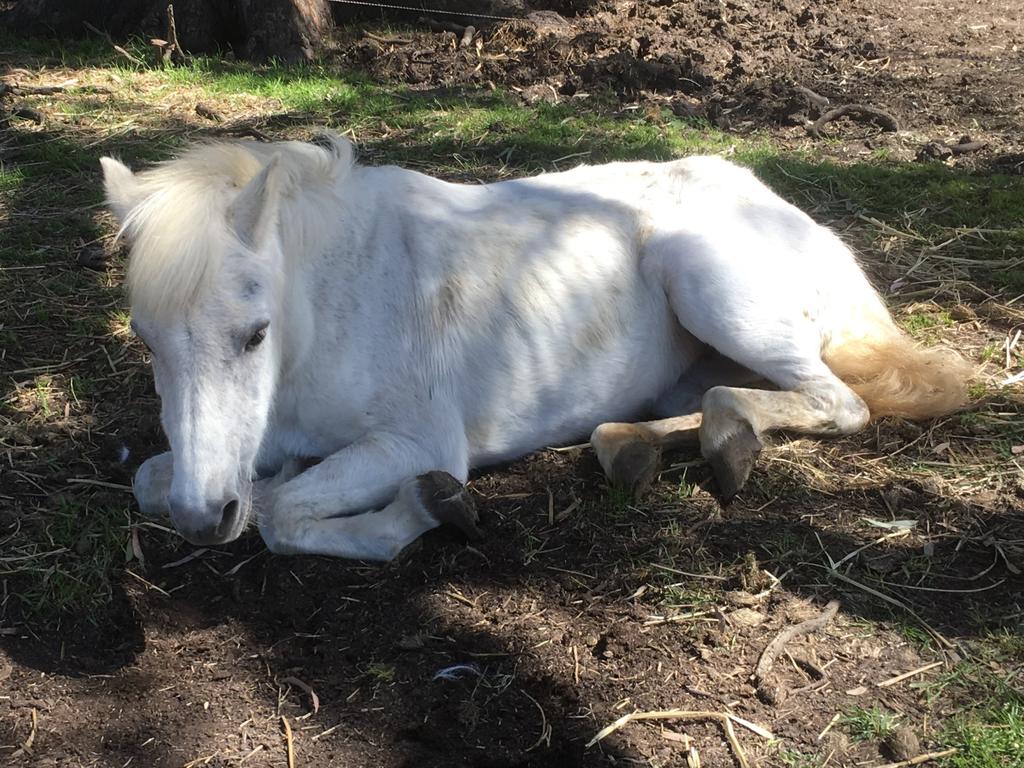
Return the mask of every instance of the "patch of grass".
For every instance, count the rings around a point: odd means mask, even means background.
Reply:
[[[992,292],[1024,291],[1024,272],[1019,263],[1024,244],[1024,178],[993,174],[971,174],[936,163],[865,162],[846,165],[804,154],[770,154],[753,159],[748,151],[737,151],[737,158],[753,167],[760,176],[784,196],[825,222],[843,220],[857,223],[844,234],[847,240],[868,253],[881,255],[885,270],[873,265],[883,289],[893,286],[900,292],[913,292],[912,286],[922,284],[937,295],[946,293],[955,300],[961,285],[975,285]]]
[[[687,500],[692,498],[699,489],[698,483],[688,481],[686,468],[685,467],[682,474],[679,479],[676,491],[676,496],[678,500]]]
[[[615,485],[609,484],[607,491],[599,510],[602,514],[614,520],[619,520],[623,519],[629,515],[629,508],[633,502],[632,496],[628,490]]]
[[[192,87],[227,105],[234,103],[241,97],[248,99],[254,97],[277,102],[279,107],[289,110],[307,112],[339,111],[349,109],[373,90],[365,78],[355,75],[339,77],[323,66],[313,65],[291,67],[268,65],[260,67],[222,62],[211,58],[195,57],[184,67],[177,67],[166,70],[160,87],[166,89]]]
[[[856,741],[881,741],[891,734],[897,726],[899,721],[899,716],[874,706],[868,710],[858,706],[851,709],[840,718],[839,723]]]
[[[984,648],[996,659],[1006,661],[1024,663],[1024,635],[1021,631],[1022,627],[1013,628],[1003,627],[987,635]]]
[[[50,379],[46,376],[41,376],[36,379],[35,386],[36,399],[38,407],[45,419],[49,417],[51,413],[50,406]]]
[[[783,749],[778,752],[777,757],[781,765],[787,768],[821,768],[824,764],[824,758],[818,755],[810,754],[788,749]]]
[[[983,362],[989,362],[995,360],[999,357],[1002,345],[996,342],[990,342],[984,346],[980,354],[980,360]]]
[[[903,623],[896,623],[894,628],[901,634],[913,643],[918,649],[930,649],[934,647],[935,640],[927,631],[917,624]]]
[[[970,715],[956,717],[946,727],[943,734],[945,743],[958,749],[957,754],[943,761],[944,765],[956,768],[1019,768],[1024,765],[1024,701],[1018,699]]]
[[[946,747],[957,747],[958,753],[943,761],[941,765],[956,768],[1021,768],[1024,764],[1024,694],[1018,680],[1024,655],[1024,640],[1018,632],[1010,629],[1003,629],[988,634],[972,646],[976,660],[961,662],[932,681],[924,681],[914,685],[924,697],[929,707],[944,706],[956,713],[942,723],[937,740]]]
[[[678,609],[691,609],[698,610],[703,607],[717,604],[720,597],[715,591],[687,585],[681,585],[673,583],[661,588],[659,606]]]
[[[0,163],[0,195],[12,194],[21,186],[24,181],[24,173],[20,168]]]
[[[948,311],[935,311],[933,312],[918,312],[910,315],[904,319],[902,324],[906,331],[913,336],[918,337],[926,335],[925,331],[951,326],[955,323],[954,322]]]
[[[21,581],[16,597],[28,613],[38,621],[49,623],[70,615],[96,624],[102,615],[101,607],[111,600],[114,571],[125,564],[125,546],[128,534],[128,513],[124,507],[97,502],[82,504],[63,497],[51,509],[40,512],[34,521],[42,529],[35,532],[37,545],[33,551],[15,552],[21,564],[13,569],[0,559],[0,573],[27,575],[31,577]]]
[[[396,676],[396,669],[394,665],[381,662],[375,662],[368,664],[364,672],[375,684],[390,683],[394,681]]]
[[[1024,269],[1007,269],[999,271],[994,276],[997,284],[1011,293],[1017,295],[1024,293]]]

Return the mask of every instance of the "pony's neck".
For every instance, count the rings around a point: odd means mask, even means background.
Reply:
[[[354,168],[333,185],[314,185],[291,197],[281,206],[279,218],[279,235],[282,256],[278,306],[284,332],[281,354],[281,373],[285,378],[304,362],[315,337],[316,313],[318,309],[314,297],[318,282],[324,279],[322,259],[326,253],[337,253],[340,245],[349,253],[356,253],[365,248],[365,227],[362,222],[367,203],[348,182],[356,172]],[[354,273],[349,280],[344,273],[346,269],[356,270],[358,265],[354,259],[332,260],[329,268],[335,273],[330,280],[349,282],[357,277]]]

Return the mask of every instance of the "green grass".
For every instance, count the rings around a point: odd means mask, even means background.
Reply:
[[[364,672],[375,684],[382,684],[394,682],[397,671],[394,665],[381,662],[375,662],[368,664]]]
[[[916,336],[926,335],[927,331],[934,329],[952,326],[954,322],[948,311],[936,311],[934,312],[921,312],[915,313],[907,317],[903,322],[903,326],[911,335]]]
[[[876,707],[869,708],[855,707],[848,711],[840,718],[839,723],[856,741],[881,741],[891,734],[899,724],[899,716]]]
[[[1019,768],[1024,765],[1024,703],[1017,692],[1015,699],[970,715],[957,717],[944,729],[945,742],[958,749],[958,753],[942,762],[953,768]]]
[[[32,578],[22,580],[17,597],[34,619],[43,623],[56,622],[73,613],[95,624],[102,619],[102,612],[85,610],[103,606],[110,601],[113,588],[112,574],[125,566],[125,547],[129,535],[127,506],[107,503],[83,505],[65,497],[57,499],[50,508],[40,511],[36,517],[39,528],[33,531],[38,540],[46,544],[22,567],[30,570]],[[22,569],[0,562],[0,573],[25,576]]]
[[[938,741],[944,745],[957,748],[957,754],[943,761],[942,765],[954,768],[1019,768],[1024,765],[1024,695],[1019,678],[1015,683],[1006,681],[1007,675],[1019,675],[1024,658],[1021,647],[1024,641],[1017,631],[1003,630],[991,634],[976,646],[978,660],[959,664],[934,682],[918,686],[930,704],[952,700],[958,702],[955,715],[941,725]]]
[[[819,755],[803,753],[795,750],[781,749],[777,755],[778,762],[786,768],[821,768],[824,764],[825,758]]]

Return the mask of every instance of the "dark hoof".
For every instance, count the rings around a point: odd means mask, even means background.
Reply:
[[[636,500],[646,492],[656,477],[661,468],[661,452],[659,448],[646,442],[640,440],[626,444],[620,449],[613,460],[609,479],[613,485],[627,491]]]
[[[479,541],[484,537],[477,526],[478,516],[474,502],[465,486],[448,473],[441,471],[432,471],[417,477],[417,488],[421,502],[430,514],[443,525],[450,525],[456,527],[471,541]]]
[[[718,486],[721,502],[725,504],[732,500],[745,484],[763,446],[760,440],[748,424],[742,423],[739,429],[731,434],[716,453],[707,457],[714,474]]]

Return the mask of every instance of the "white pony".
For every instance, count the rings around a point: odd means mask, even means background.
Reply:
[[[261,534],[271,551],[385,560],[443,521],[477,535],[475,512],[463,485],[469,470],[588,435],[610,480],[639,494],[655,476],[662,448],[699,444],[727,500],[744,485],[767,431],[781,429],[820,435],[852,434],[880,413],[919,418],[950,412],[963,402],[968,367],[955,353],[919,349],[898,330],[844,243],[740,168],[716,157],[603,165],[486,185],[456,185],[396,167],[360,167],[347,140],[329,134],[316,143],[212,142],[140,174],[111,158],[102,159],[107,197],[132,245],[128,276],[134,329],[149,347],[170,451],[146,461],[135,478],[135,494],[144,513],[168,512],[180,533],[195,544],[225,543],[241,534],[254,507]],[[630,424],[646,414],[662,420]]]

